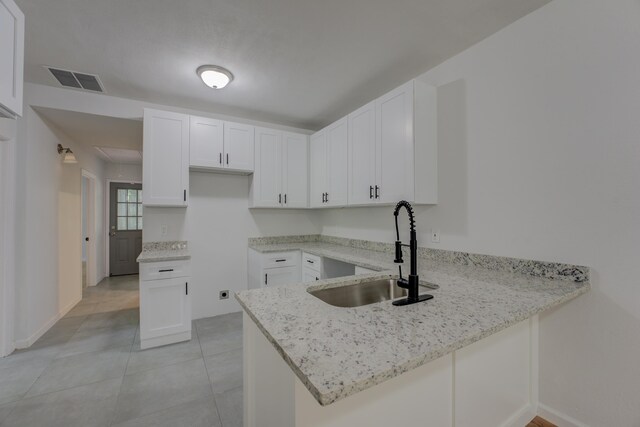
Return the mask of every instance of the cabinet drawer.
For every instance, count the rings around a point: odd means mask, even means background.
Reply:
[[[144,263],[140,263],[140,280],[145,281],[153,280],[174,278],[190,276],[190,264],[189,260],[175,260],[173,261],[168,261]]]
[[[292,251],[290,252],[271,253],[263,255],[263,268],[286,267],[291,266],[295,266],[299,265],[299,259],[300,253],[297,251]]]
[[[321,266],[321,258],[318,256],[302,252],[302,264],[303,268],[306,268],[314,270],[317,272],[320,272]]]

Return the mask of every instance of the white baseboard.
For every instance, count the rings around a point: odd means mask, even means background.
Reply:
[[[517,412],[504,423],[501,427],[520,427],[525,426],[537,415],[536,411],[536,407],[531,404],[524,406],[521,410]]]
[[[538,415],[543,418],[550,422],[555,424],[559,427],[589,427],[588,425],[577,420],[561,412],[539,402],[538,407]]]
[[[16,349],[22,349],[30,347],[32,345],[54,325],[59,320],[63,317],[81,301],[82,297],[81,296],[75,300],[62,309],[60,312],[51,318],[38,330],[33,334],[25,339],[17,340],[13,343]]]

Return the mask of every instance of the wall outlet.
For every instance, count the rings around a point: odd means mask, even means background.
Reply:
[[[161,227],[161,234],[162,236],[166,236],[168,233],[168,226],[166,224],[162,224]]]
[[[439,243],[440,241],[440,230],[431,228],[431,241],[434,243]]]
[[[229,291],[227,290],[223,290],[219,292],[219,299],[221,300],[230,298],[229,297]]]

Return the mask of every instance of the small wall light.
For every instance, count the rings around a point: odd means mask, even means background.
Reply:
[[[222,89],[229,83],[233,80],[233,76],[230,71],[222,67],[214,65],[204,65],[199,67],[196,71],[204,83],[209,87],[215,89]]]
[[[70,148],[65,148],[60,144],[57,145],[57,150],[59,154],[63,154],[63,163],[73,164],[78,162],[77,161],[77,160]]]

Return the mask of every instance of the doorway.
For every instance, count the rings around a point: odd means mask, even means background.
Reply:
[[[96,271],[97,267],[96,246],[96,223],[95,219],[96,213],[96,193],[97,177],[91,173],[83,169],[81,179],[81,222],[82,232],[81,236],[82,240],[82,256],[81,260],[82,264],[82,288],[89,286],[96,286],[98,278]]]
[[[109,276],[116,276],[138,274],[138,264],[136,260],[142,249],[142,233],[143,221],[142,216],[143,212],[142,201],[142,184],[128,183],[110,182],[109,211]]]

